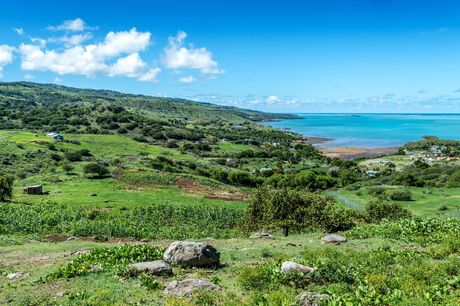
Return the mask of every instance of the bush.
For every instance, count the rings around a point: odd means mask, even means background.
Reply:
[[[389,203],[382,201],[376,200],[370,202],[366,207],[365,213],[368,222],[378,222],[384,219],[390,220],[397,219],[406,218],[411,216],[411,212],[400,205],[395,203]]]
[[[460,170],[456,170],[449,178],[448,183],[448,187],[460,187]]]
[[[71,162],[75,162],[82,161],[82,156],[80,152],[70,152],[66,153],[66,159]]]
[[[14,177],[9,175],[5,175],[7,176],[0,176],[0,201],[2,202],[7,200],[11,200],[13,195],[13,189]]]
[[[103,165],[99,163],[90,163],[84,166],[84,172],[87,174],[95,174],[97,178],[98,177],[100,178],[105,176],[109,174],[110,173],[108,168]]]
[[[411,201],[412,199],[412,193],[408,190],[404,190],[402,191],[395,191],[390,194],[390,199],[396,201]]]

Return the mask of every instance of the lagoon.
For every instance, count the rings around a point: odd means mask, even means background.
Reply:
[[[399,147],[410,141],[415,141],[426,135],[433,135],[445,139],[460,139],[460,114],[341,114],[311,114],[302,113],[296,115],[300,118],[283,120],[264,123],[275,128],[287,129],[305,136],[310,136],[326,138],[332,139],[321,144],[321,146],[338,146],[364,148],[388,148]]]

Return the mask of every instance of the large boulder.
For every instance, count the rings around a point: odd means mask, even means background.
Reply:
[[[320,294],[313,292],[305,292],[299,296],[299,300],[302,306],[317,306],[319,301],[323,299],[327,299],[331,297],[330,296],[326,294]]]
[[[204,243],[199,243],[183,241],[177,241],[172,243],[165,252],[163,258],[167,263],[174,265],[178,265],[184,267],[199,267],[210,266],[219,264],[220,260],[220,253],[212,246],[208,244]]]
[[[158,260],[156,261],[142,262],[131,264],[127,267],[129,267],[133,269],[141,271],[145,271],[153,275],[172,275],[172,268],[169,264],[162,260]]]
[[[316,269],[305,265],[302,265],[292,261],[285,261],[287,262],[283,262],[281,268],[282,273],[286,274],[299,272],[307,274],[307,273],[311,273],[317,270]]]
[[[347,241],[347,238],[336,234],[328,234],[321,239],[323,243],[327,243],[338,244],[343,243]]]
[[[174,281],[170,283],[165,287],[164,292],[166,294],[170,294],[179,296],[183,296],[188,295],[196,291],[216,291],[221,290],[219,286],[207,280],[203,279],[189,279],[181,281]]]

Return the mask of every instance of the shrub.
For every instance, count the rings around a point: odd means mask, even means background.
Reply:
[[[408,190],[404,190],[402,191],[395,191],[390,194],[390,199],[396,201],[411,201],[412,199],[412,193]]]
[[[77,162],[82,160],[82,154],[81,156],[80,152],[69,152],[67,153],[66,154],[66,159],[71,162]]]
[[[378,200],[374,200],[367,204],[365,212],[368,223],[369,222],[378,222],[384,219],[388,219],[388,220],[404,218],[410,217],[411,215],[410,211],[404,208],[400,205],[395,203],[389,203],[382,201]]]
[[[95,174],[97,178],[98,177],[100,178],[105,176],[109,174],[110,173],[108,168],[103,165],[99,163],[90,163],[84,166],[84,172],[87,174]]]
[[[5,175],[7,176],[0,176],[0,202],[8,200],[11,200],[13,196],[13,189],[14,177],[9,175]]]
[[[448,183],[448,187],[460,187],[460,170],[456,170],[449,178]]]

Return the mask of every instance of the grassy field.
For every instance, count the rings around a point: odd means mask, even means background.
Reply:
[[[336,305],[358,305],[358,298],[362,305],[454,305],[460,297],[459,291],[449,291],[456,286],[454,274],[459,271],[458,260],[434,253],[432,249],[416,244],[392,239],[372,238],[364,240],[352,239],[345,244],[328,246],[320,243],[321,233],[277,237],[273,240],[227,239],[222,240],[208,239],[204,241],[215,246],[221,253],[222,269],[174,269],[175,277],[158,279],[161,283],[192,278],[206,278],[218,283],[223,289],[217,294],[197,294],[190,298],[181,299],[163,295],[162,290],[150,290],[140,285],[137,279],[124,280],[115,276],[113,271],[103,271],[73,278],[69,280],[58,279],[45,282],[39,281],[56,270],[60,266],[75,258],[77,253],[100,246],[119,245],[115,241],[111,243],[97,243],[89,241],[75,241],[55,243],[34,241],[27,237],[12,237],[0,236],[2,259],[1,273],[5,275],[21,271],[27,275],[14,279],[0,278],[1,297],[0,302],[21,305],[55,304],[66,305],[135,305],[297,305],[296,299],[302,292],[311,291],[330,294]],[[282,260],[292,260],[317,266],[320,279],[314,277],[300,287],[295,284],[295,278],[290,283],[277,279],[276,265]],[[447,291],[436,296],[436,290],[442,290],[443,281],[454,280]],[[165,247],[172,241],[158,240],[147,244]],[[350,302],[345,302],[337,296],[347,296]],[[265,271],[274,268],[270,278]]]
[[[388,192],[395,190],[409,189],[412,194],[413,201],[389,201],[400,204],[404,207],[409,209],[415,216],[424,217],[435,217],[446,214],[451,213],[455,214],[460,207],[460,188],[418,188],[416,187],[404,188],[397,186],[389,186],[387,188]],[[337,191],[336,193],[350,200],[350,201],[358,203],[364,206],[374,197],[367,192],[364,187],[357,191],[351,191],[343,189]],[[443,205],[448,209],[438,209]]]
[[[206,194],[184,192],[179,187],[171,186],[160,186],[156,187],[142,186],[141,187],[124,184],[111,178],[97,180],[93,179],[82,179],[78,177],[61,183],[49,184],[44,185],[45,190],[51,193],[48,195],[27,195],[23,194],[20,186],[15,189],[15,201],[19,202],[39,204],[41,203],[50,202],[72,206],[93,207],[105,208],[117,210],[124,208],[144,207],[154,203],[163,203],[171,205],[191,205],[195,204],[200,205],[209,205],[239,208],[245,207],[242,203],[237,201],[225,201],[206,198]],[[33,179],[28,182],[32,183]],[[91,196],[94,194],[98,196]]]

